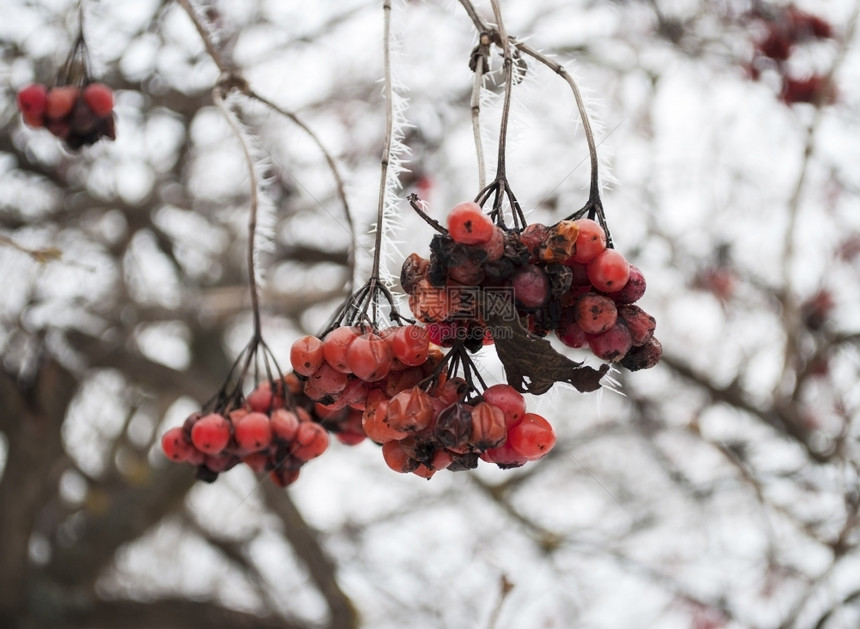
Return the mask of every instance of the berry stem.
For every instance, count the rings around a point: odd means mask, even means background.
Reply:
[[[384,0],[383,5],[384,16],[383,29],[383,62],[385,106],[385,137],[381,163],[381,168],[373,262],[371,272],[371,281],[379,281],[379,272],[383,229],[385,194],[388,172],[391,156],[394,116],[393,111],[393,91],[391,69],[391,31],[390,27],[391,17],[391,0]],[[374,321],[376,317],[376,307],[374,303]]]
[[[177,0],[177,2],[185,11],[189,16],[194,26],[201,38],[208,54],[223,75],[230,73],[232,69],[225,59],[216,45],[215,40],[211,31],[207,29],[197,9],[191,4],[190,0]]]
[[[248,170],[248,174],[250,182],[250,196],[249,209],[247,261],[253,319],[254,339],[261,340],[261,327],[258,284],[256,276],[255,244],[259,198],[258,182],[254,161],[239,122],[232,110],[224,102],[222,85],[218,84],[213,90],[213,98],[239,141]]]
[[[347,264],[351,270],[347,293],[352,292],[354,283],[355,253],[357,248],[355,227],[351,211],[345,191],[344,181],[336,162],[321,140],[312,129],[308,126],[294,113],[284,109],[256,92],[247,85],[241,90],[247,97],[256,100],[292,122],[308,135],[320,150],[335,181],[337,195],[343,207],[344,215],[350,235],[350,245]]]
[[[481,136],[480,119],[480,97],[483,86],[483,80],[484,74],[488,68],[489,49],[491,41],[488,33],[480,33],[479,43],[473,51],[472,56],[473,69],[474,73],[473,86],[470,101],[472,124],[476,152],[479,190],[486,186],[486,170],[485,166],[483,144]]]
[[[411,193],[407,198],[414,211],[426,222],[438,232],[444,235],[448,234],[448,230],[437,221],[428,215],[423,208],[424,202],[415,193]]]

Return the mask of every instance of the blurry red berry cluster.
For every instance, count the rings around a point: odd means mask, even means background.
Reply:
[[[112,90],[102,83],[94,82],[81,87],[73,85],[65,85],[48,88],[40,84],[31,84],[18,91],[17,98],[18,107],[26,124],[34,128],[45,128],[64,142],[69,149],[74,150],[93,144],[104,137],[115,140],[114,98]]]
[[[191,414],[181,426],[171,428],[163,435],[161,443],[165,455],[172,461],[188,463],[197,467],[198,478],[212,483],[220,473],[243,463],[258,473],[268,473],[272,481],[282,488],[298,479],[300,469],[306,462],[319,456],[329,447],[329,435],[313,412],[312,403],[301,396],[301,384],[295,375],[291,374],[273,382],[265,379],[241,403],[222,405],[211,412],[196,412]]]
[[[820,105],[832,103],[835,99],[835,90],[829,78],[819,74],[803,77],[792,76],[787,63],[800,45],[810,42],[834,38],[833,28],[830,23],[819,17],[803,11],[793,5],[781,6],[762,5],[750,14],[752,18],[761,31],[754,43],[754,55],[749,67],[752,78],[758,79],[764,71],[775,70],[779,76],[782,83],[780,97],[785,104],[806,103]]]

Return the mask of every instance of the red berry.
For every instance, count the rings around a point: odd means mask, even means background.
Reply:
[[[639,346],[643,345],[652,337],[656,327],[656,321],[654,317],[650,315],[635,304],[628,304],[618,306],[618,316],[626,323],[631,335],[631,341],[633,346]]]
[[[253,452],[265,449],[270,445],[272,438],[272,429],[269,418],[266,414],[259,412],[250,412],[234,423],[234,438],[241,451],[246,452]]]
[[[98,117],[104,117],[112,112],[114,104],[113,93],[111,89],[102,83],[91,83],[84,88],[83,93],[83,99],[89,109]]]
[[[531,413],[527,413],[520,422],[511,428],[508,434],[507,442],[514,451],[529,460],[534,460],[542,458],[554,447],[556,440],[555,432],[551,425],[546,419],[539,415]]]
[[[471,418],[471,432],[468,444],[476,451],[482,451],[488,448],[497,446],[505,440],[507,430],[505,416],[501,409],[487,402],[480,402],[472,407]]]
[[[407,325],[396,328],[394,332],[389,338],[393,356],[405,365],[410,366],[420,366],[427,360],[430,341],[429,332],[426,327],[414,325]]]
[[[519,237],[520,242],[525,246],[531,257],[532,261],[536,261],[540,248],[546,240],[549,232],[549,227],[539,223],[534,223],[526,226],[520,234]]]
[[[550,295],[550,286],[549,281],[546,275],[538,266],[532,265],[527,265],[515,273],[511,279],[511,283],[516,300],[522,308],[537,308],[546,303]]]
[[[471,245],[486,243],[493,237],[494,225],[488,216],[484,214],[480,206],[474,202],[464,202],[457,205],[452,209],[447,218],[447,224],[450,236],[455,242]]]
[[[621,289],[616,292],[607,293],[607,296],[611,297],[616,303],[623,304],[631,304],[637,301],[644,295],[646,288],[646,284],[644,276],[640,270],[633,265],[629,265],[629,276],[627,282]]]
[[[166,457],[176,462],[187,462],[193,457],[195,450],[192,444],[186,440],[184,431],[181,426],[177,426],[164,433],[161,440],[162,449]]]
[[[494,261],[498,260],[504,255],[505,245],[505,232],[500,226],[494,226],[493,234],[488,241],[477,246],[486,253],[485,261]]]
[[[569,258],[569,262],[588,263],[605,250],[607,242],[605,231],[596,221],[586,218],[575,220],[579,230],[573,255]]]
[[[269,474],[270,480],[278,487],[283,488],[295,482],[298,478],[300,473],[300,469],[283,466],[274,468]]]
[[[563,308],[559,321],[559,324],[555,331],[557,336],[566,347],[576,348],[584,347],[587,343],[586,333],[582,329],[577,323],[578,311],[575,307]]]
[[[590,281],[597,290],[604,292],[612,292],[620,290],[627,283],[629,276],[629,264],[623,255],[613,249],[606,249],[587,264],[587,273]]]
[[[307,381],[304,389],[306,394],[316,401],[320,401],[323,397],[336,395],[342,392],[347,386],[349,379],[349,375],[336,370],[328,364],[323,364]],[[319,397],[311,397],[311,391],[315,394],[323,394]]]
[[[523,417],[526,412],[526,403],[524,397],[515,389],[511,386],[506,384],[496,384],[486,389],[483,394],[484,400],[501,410],[504,416],[506,427],[508,428],[516,423]]]
[[[26,113],[40,115],[44,113],[47,103],[47,90],[42,84],[31,84],[19,90],[17,97],[17,104],[19,109],[22,113]]]
[[[433,420],[434,412],[430,397],[426,392],[416,386],[399,393],[389,400],[387,407],[387,413],[385,421],[391,429],[404,433],[412,433],[417,432],[429,426]]]
[[[347,361],[347,351],[350,345],[359,336],[359,329],[352,327],[345,326],[336,328],[327,334],[323,342],[323,350],[326,363],[337,371],[344,373],[350,373]]]
[[[376,382],[387,376],[391,367],[392,350],[388,343],[376,333],[366,333],[354,339],[347,349],[347,365],[350,371],[358,378],[366,382]]]
[[[617,309],[615,303],[608,297],[592,293],[586,293],[573,306],[575,313],[575,323],[587,334],[598,334],[604,332],[614,325],[617,319]]]
[[[267,452],[252,452],[241,457],[241,461],[247,465],[256,473],[263,473],[268,469],[270,460]]]
[[[211,413],[202,417],[195,422],[191,430],[191,440],[196,449],[208,455],[216,455],[223,451],[230,439],[230,424],[222,415],[215,413]]]
[[[389,441],[382,444],[382,451],[383,459],[388,466],[393,470],[400,473],[406,473],[414,471],[419,466],[418,462],[411,458],[407,452],[403,449],[398,441]]]
[[[277,409],[271,414],[270,423],[273,436],[277,439],[289,442],[295,438],[300,422],[295,413],[285,409]]]
[[[480,457],[487,462],[498,464],[496,465],[502,469],[508,469],[522,466],[529,460],[510,446],[510,440],[506,438],[506,441],[497,447],[487,449]]]
[[[79,96],[79,89],[73,86],[54,87],[46,93],[45,117],[52,120],[58,120],[66,118],[71,112]]]
[[[328,448],[329,442],[328,434],[324,428],[318,424],[313,422],[301,422],[298,428],[294,442],[294,448],[291,454],[297,459],[301,461],[308,461],[319,456]]]
[[[632,341],[630,332],[623,321],[618,321],[615,325],[602,333],[595,335],[588,335],[588,341],[589,347],[595,356],[603,360],[616,362],[622,359],[632,347]]]
[[[324,345],[323,341],[315,336],[310,335],[299,338],[292,344],[290,352],[290,361],[294,370],[301,375],[306,376],[310,376],[325,362]]]

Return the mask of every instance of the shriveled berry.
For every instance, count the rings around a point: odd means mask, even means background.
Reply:
[[[447,224],[450,236],[455,242],[470,245],[485,243],[493,237],[494,225],[488,216],[484,214],[480,206],[474,202],[464,202],[458,204],[452,209],[447,218]]]
[[[394,429],[386,422],[387,416],[388,400],[383,398],[377,399],[372,402],[368,401],[362,416],[362,427],[368,438],[377,443],[384,443],[405,438],[408,434]]]
[[[482,265],[470,259],[467,259],[457,265],[448,267],[448,277],[453,280],[461,284],[471,286],[477,286],[485,279],[485,273]]]
[[[549,232],[549,227],[539,223],[533,223],[526,226],[520,234],[519,239],[521,243],[526,249],[532,261],[536,261],[541,247],[546,240]]]
[[[629,276],[629,264],[622,254],[613,249],[606,249],[587,264],[587,273],[590,281],[597,290],[608,293],[620,290],[627,283]]]
[[[594,293],[586,293],[574,305],[576,324],[587,334],[599,334],[607,330],[614,325],[617,319],[617,309],[615,303],[608,297]]]
[[[636,347],[643,345],[652,337],[656,327],[656,321],[654,317],[650,315],[637,305],[633,304],[618,305],[618,315],[626,324],[630,332],[632,345]]]
[[[575,221],[567,220],[563,220],[549,228],[546,237],[539,250],[539,256],[542,261],[546,263],[563,262],[571,258],[575,249],[579,230]]]
[[[426,278],[429,270],[430,261],[421,257],[416,253],[412,253],[406,259],[401,267],[400,282],[405,293],[409,294],[413,293],[418,282]]]
[[[454,403],[441,411],[436,419],[433,430],[434,437],[440,444],[449,449],[460,448],[467,443],[472,433],[472,420],[471,415],[472,407],[463,403]]]
[[[428,280],[424,279],[418,282],[409,297],[408,302],[411,311],[418,320],[425,323],[431,323],[444,321],[450,313],[450,304],[448,292],[443,288],[434,287]]]
[[[656,365],[659,361],[662,355],[662,347],[657,338],[652,336],[645,344],[639,347],[633,347],[620,362],[621,365],[631,371],[635,371],[650,368]]]
[[[398,393],[388,403],[386,422],[392,429],[399,432],[410,433],[418,432],[429,426],[433,420],[434,412],[430,397],[424,390],[416,386]]]
[[[487,402],[480,402],[472,408],[471,417],[471,432],[468,443],[473,450],[482,451],[488,448],[497,446],[505,440],[507,430],[505,416],[501,409]]]

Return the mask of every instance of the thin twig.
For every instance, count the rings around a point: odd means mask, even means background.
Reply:
[[[307,134],[320,150],[335,181],[336,191],[344,210],[344,215],[350,234],[350,247],[347,262],[348,266],[354,270],[355,266],[355,253],[357,248],[355,227],[351,211],[345,191],[345,185],[338,166],[332,155],[326,148],[317,134],[294,113],[284,109],[256,92],[249,86],[241,91],[250,98],[256,100],[292,122]],[[353,292],[354,273],[351,273],[348,287],[346,292]]]
[[[484,155],[480,124],[480,103],[484,74],[488,67],[487,60],[490,41],[486,34],[482,32],[478,46],[474,53],[475,66],[474,71],[473,86],[470,101],[472,124],[477,161],[478,181],[478,188],[483,189],[486,185],[486,177]]]
[[[201,20],[197,9],[191,4],[190,0],[176,0],[179,5],[184,9],[189,16],[203,43],[207,53],[222,73],[230,73],[232,69],[223,56],[213,40],[212,33],[206,27]]]
[[[383,61],[385,105],[385,138],[381,163],[381,168],[373,262],[371,273],[371,280],[379,280],[379,271],[381,256],[386,185],[391,157],[391,153],[393,130],[393,93],[390,52],[391,38],[390,28],[391,6],[391,0],[384,0],[383,5],[384,16],[383,31]]]
[[[254,334],[255,339],[261,339],[261,329],[259,299],[259,290],[255,270],[255,261],[254,257],[259,195],[257,176],[253,157],[245,139],[240,123],[233,112],[226,104],[223,99],[222,89],[220,85],[213,89],[213,98],[216,104],[222,112],[239,141],[248,170],[250,182],[250,198],[249,207],[247,264],[253,314]]]

